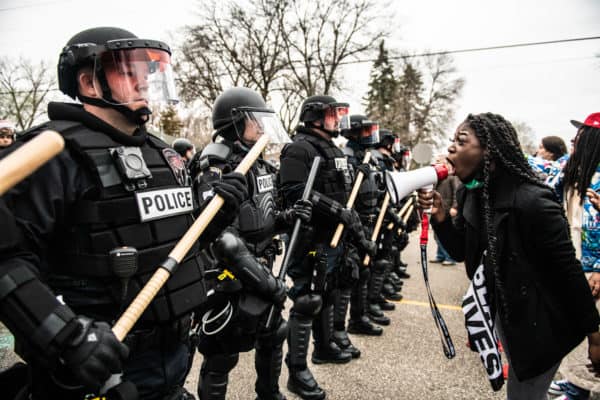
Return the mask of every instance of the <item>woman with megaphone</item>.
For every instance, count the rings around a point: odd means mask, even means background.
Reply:
[[[600,371],[600,317],[570,240],[568,226],[561,207],[552,191],[538,179],[521,151],[516,132],[512,125],[499,114],[485,113],[470,116],[458,126],[448,150],[447,161],[464,186],[457,192],[458,214],[453,222],[437,191],[419,191],[419,204],[422,209],[432,208],[432,225],[442,244],[455,260],[465,262],[468,277],[472,282],[463,301],[467,329],[473,348],[479,352],[494,391],[503,386],[501,362],[496,339],[502,343],[509,365],[507,399],[545,399],[548,388],[562,358],[587,336],[589,345],[589,356],[596,372]]]

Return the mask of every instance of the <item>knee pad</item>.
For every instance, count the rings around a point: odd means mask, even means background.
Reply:
[[[233,354],[219,354],[205,358],[205,359],[202,365],[202,373],[209,371],[215,373],[226,374],[230,372],[236,365],[239,359],[239,353],[235,353]]]
[[[303,317],[307,317],[311,318],[317,315],[321,309],[323,304],[323,300],[321,296],[317,294],[308,294],[297,297],[291,310],[290,311],[290,316],[293,313],[298,314]]]

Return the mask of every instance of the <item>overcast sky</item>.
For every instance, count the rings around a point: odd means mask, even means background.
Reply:
[[[470,112],[494,111],[512,120],[523,121],[532,127],[538,137],[556,134],[568,139],[574,135],[574,129],[569,123],[570,119],[583,119],[589,114],[600,110],[600,57],[600,40],[453,55],[456,65],[466,84],[455,116],[459,122]],[[415,52],[426,50],[451,50],[520,43],[600,36],[600,0],[494,0],[394,0],[393,4],[395,16],[391,25],[393,31],[388,47]],[[172,42],[178,27],[196,21],[194,10],[202,2],[191,0],[93,0],[0,0],[0,56],[25,56],[33,60],[44,59],[55,61],[62,47],[72,35],[84,29],[95,26],[118,26],[129,30],[140,36]],[[370,64],[347,71],[345,79],[353,84],[339,96],[341,100],[350,100],[353,112],[362,110],[361,98],[366,94]]]

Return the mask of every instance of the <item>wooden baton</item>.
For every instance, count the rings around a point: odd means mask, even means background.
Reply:
[[[373,232],[371,236],[371,241],[376,242],[377,237],[379,233],[385,214],[389,204],[390,197],[388,192],[386,192],[375,226]],[[368,265],[371,257],[367,254],[363,261],[363,265],[366,266]]]

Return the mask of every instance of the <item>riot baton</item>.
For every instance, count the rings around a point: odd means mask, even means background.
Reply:
[[[46,130],[10,154],[0,161],[0,196],[36,170],[45,163],[62,151],[64,147],[64,140],[60,134],[51,130]]]
[[[278,279],[284,282],[291,256],[297,241],[302,222],[300,218],[296,218],[291,236],[287,247],[285,256],[280,268]],[[301,199],[304,200],[308,200],[317,174],[319,169],[320,157],[316,156],[313,161]],[[275,306],[273,305],[270,309],[265,326],[267,328],[271,327]]]
[[[121,342],[140,317],[167,280],[175,271],[178,265],[212,220],[222,206],[224,202],[223,198],[216,194],[188,230],[175,246],[164,262],[159,265],[156,271],[112,328],[113,333]],[[246,155],[234,171],[245,175],[252,165],[263,151],[270,139],[269,135],[263,134]]]
[[[402,219],[405,214],[405,213],[409,207],[412,203],[412,198],[413,200],[412,193],[411,196],[406,202],[397,214],[398,217]],[[392,230],[394,226],[394,224],[395,223],[391,222],[387,225],[387,228],[388,230]]]
[[[364,176],[362,172],[358,170],[355,180],[354,184],[346,205],[348,209],[352,208],[363,180]],[[343,223],[339,223],[333,237],[330,243],[330,248],[336,248],[338,244],[342,234],[344,227]],[[368,150],[364,156],[362,164],[366,164],[370,161],[371,154]]]
[[[376,242],[377,237],[381,228],[382,223],[389,204],[390,196],[387,190],[384,198],[373,232],[371,236],[371,241]],[[366,266],[368,265],[371,257],[367,254],[363,260],[363,265]]]

